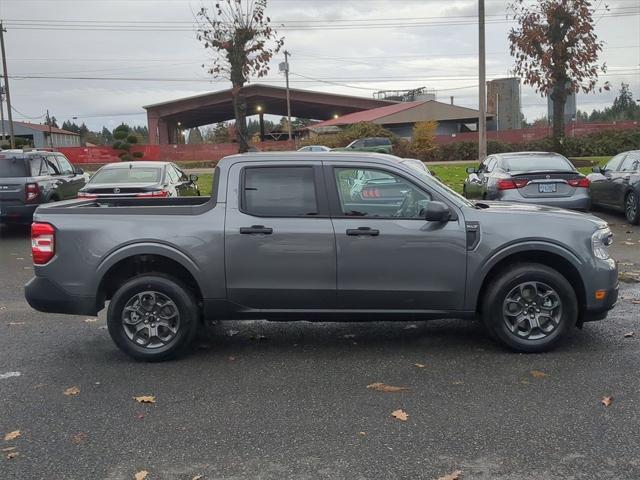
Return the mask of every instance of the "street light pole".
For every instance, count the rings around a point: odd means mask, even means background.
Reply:
[[[479,22],[479,120],[478,124],[479,142],[479,161],[482,162],[486,158],[487,152],[486,119],[486,81],[485,58],[485,11],[484,0],[479,0],[478,6]]]
[[[2,56],[5,93],[6,93],[8,119],[9,123],[10,145],[13,150],[15,147],[15,140],[13,124],[10,93],[8,78],[8,72],[5,49],[4,39],[4,35],[3,35],[6,30],[3,26],[2,22],[0,20],[0,51]]]
[[[286,89],[287,115],[288,121],[288,138],[290,142],[292,140],[291,117],[290,99],[289,82],[289,65],[288,58],[290,54],[287,50],[284,51],[285,59],[285,67]]]

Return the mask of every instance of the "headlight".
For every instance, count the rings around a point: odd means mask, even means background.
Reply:
[[[609,247],[612,243],[613,239],[613,235],[609,227],[605,227],[597,230],[598,231],[594,232],[591,238],[592,250],[595,257],[604,260],[610,259]]]

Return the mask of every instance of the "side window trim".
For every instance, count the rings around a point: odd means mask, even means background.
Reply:
[[[295,164],[289,165],[285,164],[279,165],[257,165],[245,164],[240,167],[238,195],[238,210],[244,214],[258,218],[302,218],[306,219],[329,218],[330,215],[323,169],[321,165]],[[245,174],[248,169],[257,169],[259,168],[311,168],[313,172],[315,194],[317,211],[317,215],[274,215],[258,214],[250,212],[246,209],[245,189]]]

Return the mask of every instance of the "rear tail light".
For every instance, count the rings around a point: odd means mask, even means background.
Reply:
[[[51,224],[34,222],[31,227],[31,240],[33,263],[37,265],[41,265],[45,264],[52,259],[55,253],[55,229]]]
[[[497,190],[504,190],[517,189],[525,187],[529,182],[528,180],[516,179],[518,180],[506,179],[499,179],[497,182]]]
[[[25,202],[32,202],[37,199],[39,198],[40,194],[39,188],[37,184],[35,183],[29,183],[25,185]]]
[[[362,190],[362,197],[365,198],[378,198],[381,196],[380,191],[378,188],[368,188]]]
[[[78,192],[77,195],[78,198],[85,198],[90,199],[97,198],[97,195],[88,193],[86,192]]]
[[[573,187],[584,188],[588,188],[590,185],[590,181],[588,178],[584,177],[583,178],[571,179],[567,181],[568,184]]]
[[[154,191],[142,193],[137,194],[136,197],[167,197],[169,196],[169,192],[165,190],[160,190],[158,191]]]

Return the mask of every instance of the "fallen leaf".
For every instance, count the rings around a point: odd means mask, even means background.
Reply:
[[[138,413],[137,416],[138,419],[144,419],[145,417],[146,416],[142,413]]]
[[[409,389],[405,387],[391,386],[380,382],[376,382],[369,385],[365,388],[381,392],[390,393],[394,393],[399,392],[408,391]]]
[[[134,480],[145,480],[147,477],[149,473],[148,471],[144,470],[143,470],[136,473],[134,478],[136,479]]]
[[[449,474],[440,477],[436,480],[460,480],[462,477],[462,473],[464,473],[460,470],[457,470]]]
[[[539,370],[533,370],[529,373],[535,378],[541,378],[546,377],[549,375]]]
[[[602,398],[601,402],[605,407],[609,407],[613,402],[614,398],[613,396],[606,396]]]
[[[413,365],[417,368],[423,369],[421,368],[426,368],[426,364],[416,363]]]
[[[8,448],[4,448],[3,447],[2,452],[8,452],[16,449],[16,447],[6,447]]]
[[[201,480],[205,477],[202,475],[197,475],[193,477],[192,480]]]
[[[394,410],[391,414],[392,417],[400,421],[407,421],[408,417],[408,415],[405,411],[401,409],[396,409],[398,410]]]
[[[362,437],[366,436],[366,432],[360,431],[362,432],[358,432],[358,435]]]
[[[142,396],[132,397],[139,403],[149,403],[153,404],[157,402],[156,401],[155,396],[153,396],[147,395],[149,396]]]
[[[632,331],[630,332],[625,333],[624,332],[623,337],[628,338],[632,337],[634,336],[634,332]]]
[[[15,439],[22,435],[21,434],[20,430],[17,430],[10,432],[5,435],[4,438],[5,441],[10,441]]]
[[[11,452],[6,455],[7,460],[8,459],[12,459],[18,456],[20,454],[17,452]]]
[[[631,303],[636,305],[640,305],[640,300],[631,300]]]
[[[452,385],[463,385],[464,383],[463,381],[460,380],[452,382]]]
[[[25,322],[9,322],[8,325],[11,326],[25,325]]]
[[[87,318],[83,321],[86,323],[93,323],[97,321],[97,318]]]
[[[80,444],[84,442],[87,438],[87,434],[84,432],[78,432],[72,436],[71,441],[75,444]]]
[[[73,386],[64,390],[64,395],[71,396],[79,395],[80,391],[79,387],[75,386]]]

